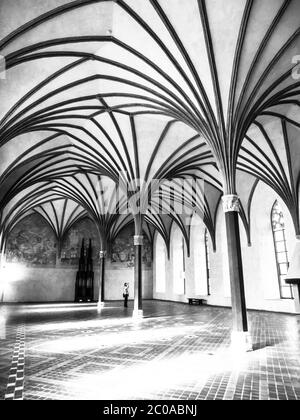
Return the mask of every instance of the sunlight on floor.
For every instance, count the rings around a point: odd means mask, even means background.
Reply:
[[[141,326],[137,324],[133,325],[134,331],[128,331],[113,333],[107,333],[103,330],[101,334],[87,335],[82,334],[81,336],[53,339],[35,347],[35,351],[47,352],[49,353],[74,352],[82,350],[86,350],[128,344],[136,344],[145,342],[171,338],[174,337],[201,331],[199,326],[162,327],[156,329],[140,330]],[[92,326],[101,328],[103,321],[87,321],[82,324],[82,328],[87,328]],[[128,323],[122,320],[114,325],[128,324]],[[106,325],[113,325],[111,322],[107,322]],[[73,328],[69,325],[73,323],[67,323],[69,328]],[[75,320],[74,324],[78,322]]]
[[[255,351],[248,353],[233,353],[230,342],[232,320],[230,308],[201,307],[156,301],[144,301],[144,318],[137,320],[132,318],[132,307],[124,310],[123,302],[107,302],[99,314],[96,304],[84,304],[8,305],[0,308],[0,333],[5,336],[2,345],[4,381],[2,385],[0,376],[0,392],[4,392],[7,385],[7,377],[14,348],[18,354],[20,339],[25,345],[25,374],[24,399],[31,399],[173,399],[300,399],[299,362],[300,358],[299,317],[249,311],[249,325]],[[24,337],[19,334],[24,330]]]
[[[221,351],[214,355],[204,354],[200,352],[193,354],[183,354],[177,357],[169,358],[147,362],[124,368],[118,367],[107,372],[100,372],[97,374],[81,374],[77,380],[72,380],[65,384],[66,388],[71,388],[75,393],[79,393],[81,399],[111,399],[112,394],[114,399],[123,399],[132,397],[133,395],[143,397],[154,392],[163,392],[171,388],[182,388],[195,383],[197,387],[204,385],[211,375],[218,375],[222,376],[225,372],[231,371],[231,385],[235,386],[238,379],[238,372],[246,367],[250,360],[253,361],[261,356],[257,353],[264,351],[260,350],[259,352],[243,354],[237,357],[228,351]]]

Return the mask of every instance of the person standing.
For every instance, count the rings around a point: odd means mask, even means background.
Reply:
[[[128,283],[124,283],[123,293],[124,301],[124,307],[128,307],[128,303],[129,291],[129,285]]]

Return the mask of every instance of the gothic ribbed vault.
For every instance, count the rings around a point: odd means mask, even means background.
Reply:
[[[99,229],[109,229],[104,236],[109,240],[132,216],[118,218],[108,213],[103,217],[95,185],[145,180],[145,192],[153,179],[192,179],[204,181],[205,195],[195,202],[191,199],[189,212],[198,211],[207,226],[214,244],[216,214],[222,193],[238,193],[241,203],[241,216],[250,244],[250,210],[252,197],[258,182],[265,182],[279,194],[290,210],[297,234],[299,234],[299,182],[300,176],[299,107],[300,79],[292,76],[297,64],[293,59],[299,52],[300,5],[298,0],[230,0],[225,2],[221,0],[114,0],[51,0],[44,2],[3,0],[1,4],[0,53],[5,59],[5,80],[1,80],[0,123],[0,172],[2,245],[8,232],[23,216],[37,210],[52,223],[67,207],[73,216],[52,226],[58,236],[75,220],[87,213],[96,222]],[[184,220],[173,208],[168,216],[153,215],[148,211],[144,222],[148,232],[158,229],[168,245],[171,222],[178,223],[189,244],[189,232]],[[157,205],[163,205],[164,188],[161,184],[157,191]],[[175,201],[181,197],[175,192]]]

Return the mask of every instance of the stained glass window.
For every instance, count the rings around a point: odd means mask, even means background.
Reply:
[[[292,287],[284,282],[287,274],[289,264],[288,255],[286,243],[285,230],[284,216],[279,204],[276,200],[272,208],[271,219],[276,259],[278,275],[280,295],[282,299],[292,299],[293,297]]]
[[[210,262],[209,243],[209,236],[208,231],[209,230],[205,229],[205,239],[204,237],[205,247],[206,264],[207,278],[207,294],[210,295]]]

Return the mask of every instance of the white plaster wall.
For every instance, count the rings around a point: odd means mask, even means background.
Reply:
[[[52,302],[59,301],[63,302],[74,301],[75,293],[75,287],[76,271],[72,268],[32,268],[21,266],[17,267],[16,264],[11,265],[7,263],[6,268],[1,270],[0,285],[0,301],[5,302]]]
[[[129,299],[134,299],[134,272],[133,267],[132,269],[106,270],[105,289],[105,300],[118,300],[123,299],[123,287],[125,282],[129,283]],[[143,299],[152,299],[152,291],[153,287],[152,282],[152,270],[142,270],[143,288]]]
[[[166,273],[166,289],[165,293],[160,293],[156,291],[156,262],[154,258],[153,265],[153,298],[157,299],[173,301],[182,302],[186,303],[188,297],[195,297],[195,282],[199,280],[195,272],[195,253],[193,252],[194,248],[194,240],[200,240],[192,234],[190,258],[188,257],[186,243],[184,248],[185,262],[185,294],[177,294],[174,292],[173,281],[173,271],[174,273],[173,260],[174,257],[173,252],[173,246],[170,247],[170,259],[166,258],[166,265],[165,269]],[[204,239],[204,226],[202,226],[201,235]],[[171,241],[172,241],[174,230],[173,226],[171,234]],[[205,299],[209,298],[206,295]],[[154,242],[156,244],[156,237]],[[210,245],[211,248],[211,242]],[[167,256],[167,250],[166,253]]]
[[[186,294],[179,294],[175,293],[174,288],[173,279],[174,273],[173,260],[174,256],[173,252],[174,250],[172,246],[170,248],[170,259],[166,258],[166,289],[165,293],[160,293],[156,291],[156,263],[154,257],[153,266],[153,298],[156,299],[174,301],[187,303],[187,297],[193,296],[194,290],[194,276],[192,262],[192,257],[189,258],[187,255],[187,250],[186,243],[184,243],[185,279],[185,284]],[[171,244],[174,236],[174,230],[178,228],[173,226],[171,232]],[[155,242],[156,244],[156,237]],[[167,250],[166,253],[167,256]]]
[[[6,267],[1,269],[0,276],[0,302],[70,302],[74,301],[75,293],[75,282],[77,269],[71,268],[32,268],[7,264]],[[130,299],[133,298],[134,288],[134,276],[133,269],[121,269],[117,270],[108,268],[106,271],[105,286],[105,300],[122,300],[124,282],[130,282]],[[143,270],[143,298],[148,299],[152,298],[152,270]],[[95,270],[94,275],[94,299],[97,301],[99,292],[99,270]]]
[[[210,265],[210,296],[196,295],[195,290],[195,284],[201,274],[196,272],[197,263],[195,261],[196,256],[193,251],[195,242],[200,240],[204,241],[204,226],[200,229],[196,229],[193,233],[193,227],[192,225],[191,246],[191,252],[188,258],[186,248],[185,250],[185,271],[186,291],[185,295],[175,295],[173,288],[173,262],[172,245],[170,249],[170,259],[166,261],[166,293],[156,293],[156,276],[155,261],[154,259],[153,282],[153,295],[154,299],[168,300],[173,301],[183,302],[187,303],[187,298],[192,297],[201,297],[206,299],[208,304],[214,305],[231,306],[230,297],[225,297],[225,288],[223,282],[223,255],[222,248],[219,246],[216,253],[213,253],[211,239],[209,239]],[[220,246],[222,243],[221,232],[220,228],[217,233],[217,242]],[[223,224],[222,212],[218,211],[218,224]],[[196,231],[201,232],[201,238],[197,237]]]
[[[289,257],[291,258],[296,241],[292,220],[288,210],[279,197],[266,185],[259,183],[253,198],[251,210],[251,233],[252,247],[248,246],[245,229],[240,221],[240,230],[247,308],[290,313],[295,313],[295,301],[288,299],[280,299],[279,292],[275,254],[270,219],[271,209],[277,198],[283,210],[285,218],[286,238]],[[210,255],[210,296],[205,297],[209,305],[231,306],[229,276],[227,258],[227,246],[225,236],[225,218],[220,206],[217,213],[216,252],[213,252],[211,241],[209,241]],[[154,260],[153,297],[157,299],[187,302],[187,297],[195,296],[195,284],[196,278],[193,245],[194,241],[203,239],[202,233],[200,238],[191,235],[191,256],[185,258],[186,270],[185,274],[186,282],[186,294],[178,296],[173,293],[172,278],[173,274],[172,259],[172,245],[170,259],[166,263],[166,277],[167,281],[165,293],[157,293],[155,288],[156,282],[156,273]]]

